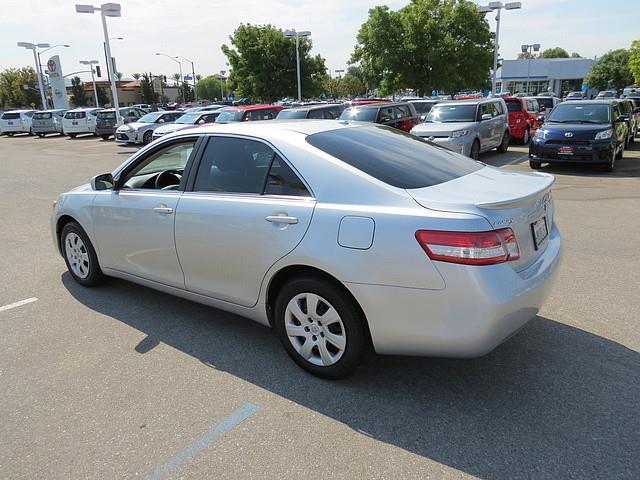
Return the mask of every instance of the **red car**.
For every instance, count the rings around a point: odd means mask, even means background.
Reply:
[[[375,102],[346,108],[342,113],[339,119],[344,120],[372,122],[392,127],[408,132],[417,124],[418,116],[414,106],[410,103]]]
[[[282,106],[274,105],[259,104],[259,105],[240,106],[228,107],[222,109],[219,115],[216,119],[216,123],[239,122],[250,121],[273,120],[283,108]]]
[[[543,121],[539,120],[540,114],[540,106],[535,98],[508,97],[503,99],[507,105],[508,115],[509,131],[511,138],[519,139],[523,144],[527,144],[538,128],[542,125]]]

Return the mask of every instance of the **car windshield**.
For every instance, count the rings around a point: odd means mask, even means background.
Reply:
[[[199,113],[188,113],[179,117],[175,122],[175,123],[184,124],[193,124],[199,119],[200,115]]]
[[[82,111],[74,112],[68,111],[70,112],[65,113],[64,118],[67,119],[82,119],[86,117],[86,112]]]
[[[114,119],[116,118],[116,114],[115,111],[103,111],[99,113],[98,112],[97,118],[102,120],[109,119]]]
[[[374,122],[377,116],[378,108],[349,108],[344,110],[339,119],[342,120],[350,120],[357,121]]]
[[[283,110],[277,114],[276,120],[277,119],[305,119],[308,112],[309,111],[303,110]]]
[[[546,108],[553,108],[553,98],[551,97],[537,97],[536,100],[538,101],[539,105],[543,106]]]
[[[38,112],[33,115],[33,119],[39,120],[42,119],[48,119],[52,118],[52,113],[50,112]]]
[[[379,180],[395,187],[406,189],[424,188],[446,182],[481,169],[482,164],[440,147],[435,146],[419,137],[385,126],[372,125],[355,128],[336,129],[310,135],[305,139],[309,144]]]
[[[441,105],[439,104],[433,107],[426,118],[426,122],[446,123],[465,122],[472,122],[476,121],[476,115],[477,105],[473,104],[460,105],[450,104]]]
[[[580,92],[570,92],[567,96],[567,98],[572,97],[582,97],[582,93]]]
[[[222,111],[216,119],[216,123],[238,122],[242,121],[242,112],[237,110],[233,111]]]
[[[522,109],[520,101],[516,100],[505,100],[505,102],[507,106],[507,110],[510,112],[518,112],[522,111]]]
[[[420,114],[428,113],[432,108],[435,104],[434,102],[427,102],[413,101],[415,102],[410,102],[414,107],[417,113]]]
[[[605,104],[582,104],[561,104],[556,107],[548,117],[547,122],[564,123],[609,123],[609,105]]]
[[[142,123],[155,123],[158,119],[165,112],[152,112],[141,117],[137,122]]]

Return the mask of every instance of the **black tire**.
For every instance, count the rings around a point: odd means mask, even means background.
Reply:
[[[530,139],[530,132],[528,128],[526,128],[524,134],[523,133],[522,143],[523,145],[527,145],[529,143]]]
[[[110,135],[106,134],[105,135],[101,135],[101,138],[106,141],[107,140],[110,138]]]
[[[620,148],[615,158],[617,159],[615,160],[619,160],[623,158],[624,151],[624,147],[625,148],[624,143],[620,146]]]
[[[331,282],[319,277],[307,276],[300,276],[289,281],[280,289],[275,303],[274,318],[275,330],[280,341],[289,355],[301,368],[317,376],[330,379],[336,379],[344,377],[352,373],[360,364],[366,351],[367,337],[363,323],[362,314],[352,298]],[[342,355],[335,363],[325,366],[317,365],[306,359],[295,349],[286,331],[286,310],[289,303],[295,296],[304,293],[312,293],[326,300],[337,312],[344,327],[345,345]],[[320,351],[317,346],[312,346],[314,355],[320,355]],[[308,337],[303,344],[313,341]],[[328,329],[326,325],[322,328]]]
[[[503,135],[501,144],[496,148],[497,152],[500,153],[506,153],[508,150],[510,138],[509,132],[505,131]]]
[[[478,139],[475,139],[471,147],[470,154],[469,153],[470,158],[475,159],[473,160],[478,160],[480,155],[480,143]]]
[[[90,287],[98,285],[104,281],[105,277],[101,270],[95,251],[88,237],[80,225],[73,220],[64,226],[60,234],[59,242],[61,251],[69,272],[76,282],[86,287]],[[75,273],[70,262],[69,254],[67,252],[65,244],[67,237],[72,234],[77,235],[81,240],[85,251],[88,257],[88,273],[84,278]]]
[[[613,172],[615,167],[615,162],[618,157],[615,153],[612,153],[610,158],[608,162],[603,166],[603,170],[606,172]]]
[[[536,170],[541,168],[541,162],[532,160],[529,160],[529,167]]]
[[[77,134],[75,133],[70,133],[67,135],[71,138],[76,138]]]
[[[44,138],[45,136],[45,134],[43,133],[39,133],[37,134],[40,138]]]
[[[14,133],[13,132],[9,132],[8,131],[7,136],[12,137],[14,136]]]
[[[147,130],[143,135],[143,144],[147,144],[151,142],[152,140],[153,131],[151,130]]]

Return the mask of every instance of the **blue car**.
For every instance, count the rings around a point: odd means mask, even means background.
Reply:
[[[542,163],[561,163],[566,164],[583,163],[600,164],[608,171],[613,171],[616,160],[622,158],[628,134],[629,116],[622,111],[618,100],[598,100],[568,101],[556,106],[532,139],[529,149],[530,168],[539,169]]]

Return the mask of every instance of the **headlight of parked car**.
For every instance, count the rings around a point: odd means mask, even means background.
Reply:
[[[605,140],[611,138],[613,135],[613,131],[612,129],[608,129],[597,133],[595,137],[596,140]]]
[[[536,130],[536,132],[534,136],[534,138],[541,139],[545,139],[546,137],[546,130],[539,128],[541,129]]]
[[[452,138],[456,138],[464,136],[468,134],[469,134],[469,130],[459,130],[451,132],[450,137]]]

